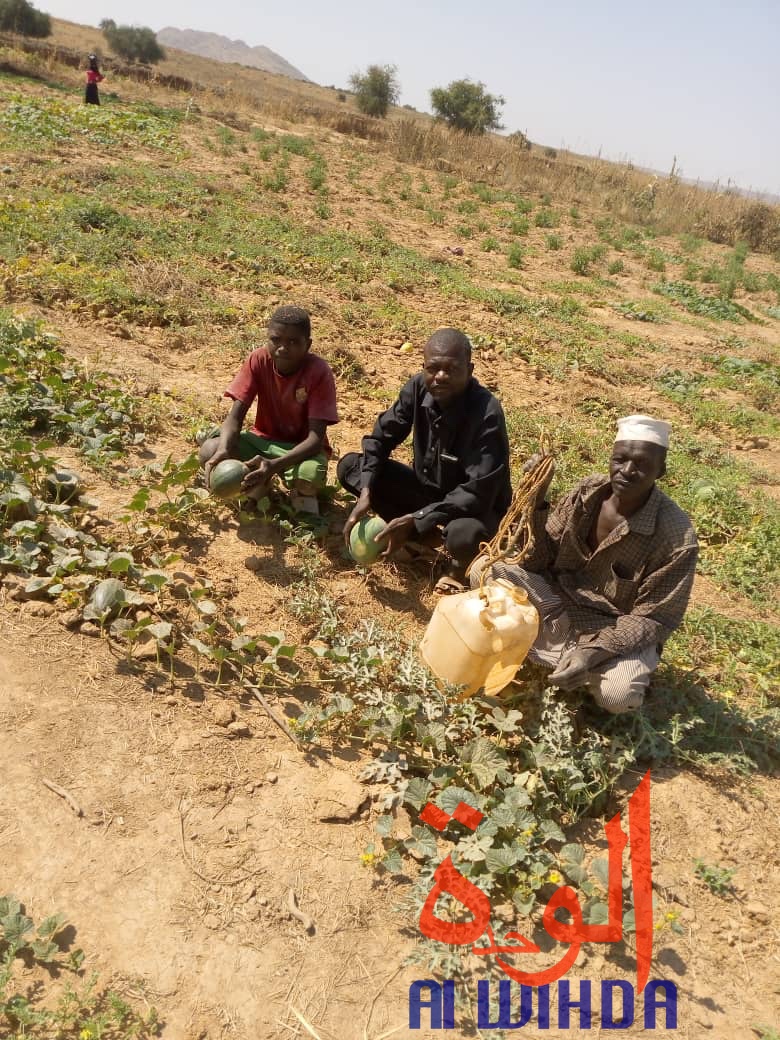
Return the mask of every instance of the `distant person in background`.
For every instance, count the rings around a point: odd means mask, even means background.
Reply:
[[[85,103],[90,104],[99,105],[100,103],[98,88],[98,83],[102,82],[104,78],[99,70],[97,58],[95,54],[89,54],[89,66],[86,74],[87,78],[85,96]]]

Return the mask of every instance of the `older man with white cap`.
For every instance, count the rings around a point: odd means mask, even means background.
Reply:
[[[669,423],[642,414],[620,419],[607,476],[587,477],[552,510],[545,500],[549,482],[540,490],[534,517],[534,546],[523,568],[498,563],[490,573],[524,587],[540,613],[540,632],[529,657],[552,667],[551,682],[564,690],[588,685],[598,705],[615,714],[640,708],[653,671],[658,665],[663,644],[683,620],[693,582],[698,549],[695,533],[687,515],[655,484],[664,475],[670,428]],[[479,561],[472,571],[472,584],[479,584]]]

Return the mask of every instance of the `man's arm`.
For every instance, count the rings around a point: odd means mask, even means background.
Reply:
[[[555,560],[563,536],[572,519],[577,501],[582,491],[582,482],[552,508],[546,498],[554,473],[554,465],[548,479],[538,490],[536,507],[531,514],[532,543],[530,552],[522,565],[526,570],[539,573],[548,569]],[[531,457],[523,468],[524,472],[532,474],[535,467],[541,462],[542,456],[538,454]]]
[[[412,430],[414,414],[415,382],[412,378],[402,388],[396,401],[391,407],[377,418],[373,431],[362,439],[363,458],[361,474],[362,489],[369,489],[381,472],[392,451],[407,438]]]
[[[374,428],[371,434],[364,437],[362,442],[363,454],[361,473],[361,491],[355,504],[344,525],[343,532],[345,543],[349,546],[349,538],[353,527],[371,511],[370,490],[371,486],[380,474],[393,449],[403,442],[412,430],[414,413],[414,381],[410,380],[401,390],[395,403],[377,418]]]
[[[245,417],[251,403],[238,400],[234,400],[231,408],[221,427],[216,448],[204,467],[207,481],[212,468],[225,459],[238,458],[238,441]]]
[[[252,352],[244,361],[223,395],[232,399],[232,406],[222,425],[215,450],[204,466],[207,482],[212,468],[225,459],[238,457],[238,441],[245,417],[257,395],[257,389],[253,366],[253,362],[256,352]]]
[[[441,500],[426,506],[414,514],[414,527],[419,534],[425,534],[437,526],[461,517],[479,516],[489,512],[502,485],[506,481],[509,462],[500,411],[486,415],[474,443],[469,450],[463,466],[467,479],[444,496]]]

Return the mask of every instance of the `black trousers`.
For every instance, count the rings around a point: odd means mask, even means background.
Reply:
[[[89,104],[100,105],[98,87],[96,83],[87,83],[85,91],[85,103]]]
[[[385,522],[412,513],[442,498],[442,492],[423,486],[411,467],[389,459],[370,491],[371,507]],[[442,527],[444,543],[449,554],[457,564],[464,567],[473,560],[479,551],[480,543],[489,540],[498,528],[498,520],[493,521],[484,517],[465,517],[452,520]],[[359,453],[349,453],[340,459],[337,466],[337,476],[342,486],[357,497],[362,492],[360,486],[362,457]]]

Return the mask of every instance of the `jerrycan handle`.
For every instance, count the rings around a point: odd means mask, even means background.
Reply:
[[[515,603],[524,604],[529,602],[527,590],[521,586],[516,585],[503,578],[498,578],[495,582],[496,585],[500,586],[505,592]]]
[[[485,605],[479,615],[479,620],[483,627],[489,631],[495,631],[497,626],[492,619],[506,614],[506,605],[503,597],[499,598],[492,597],[488,594],[487,596],[483,595],[483,601]]]

